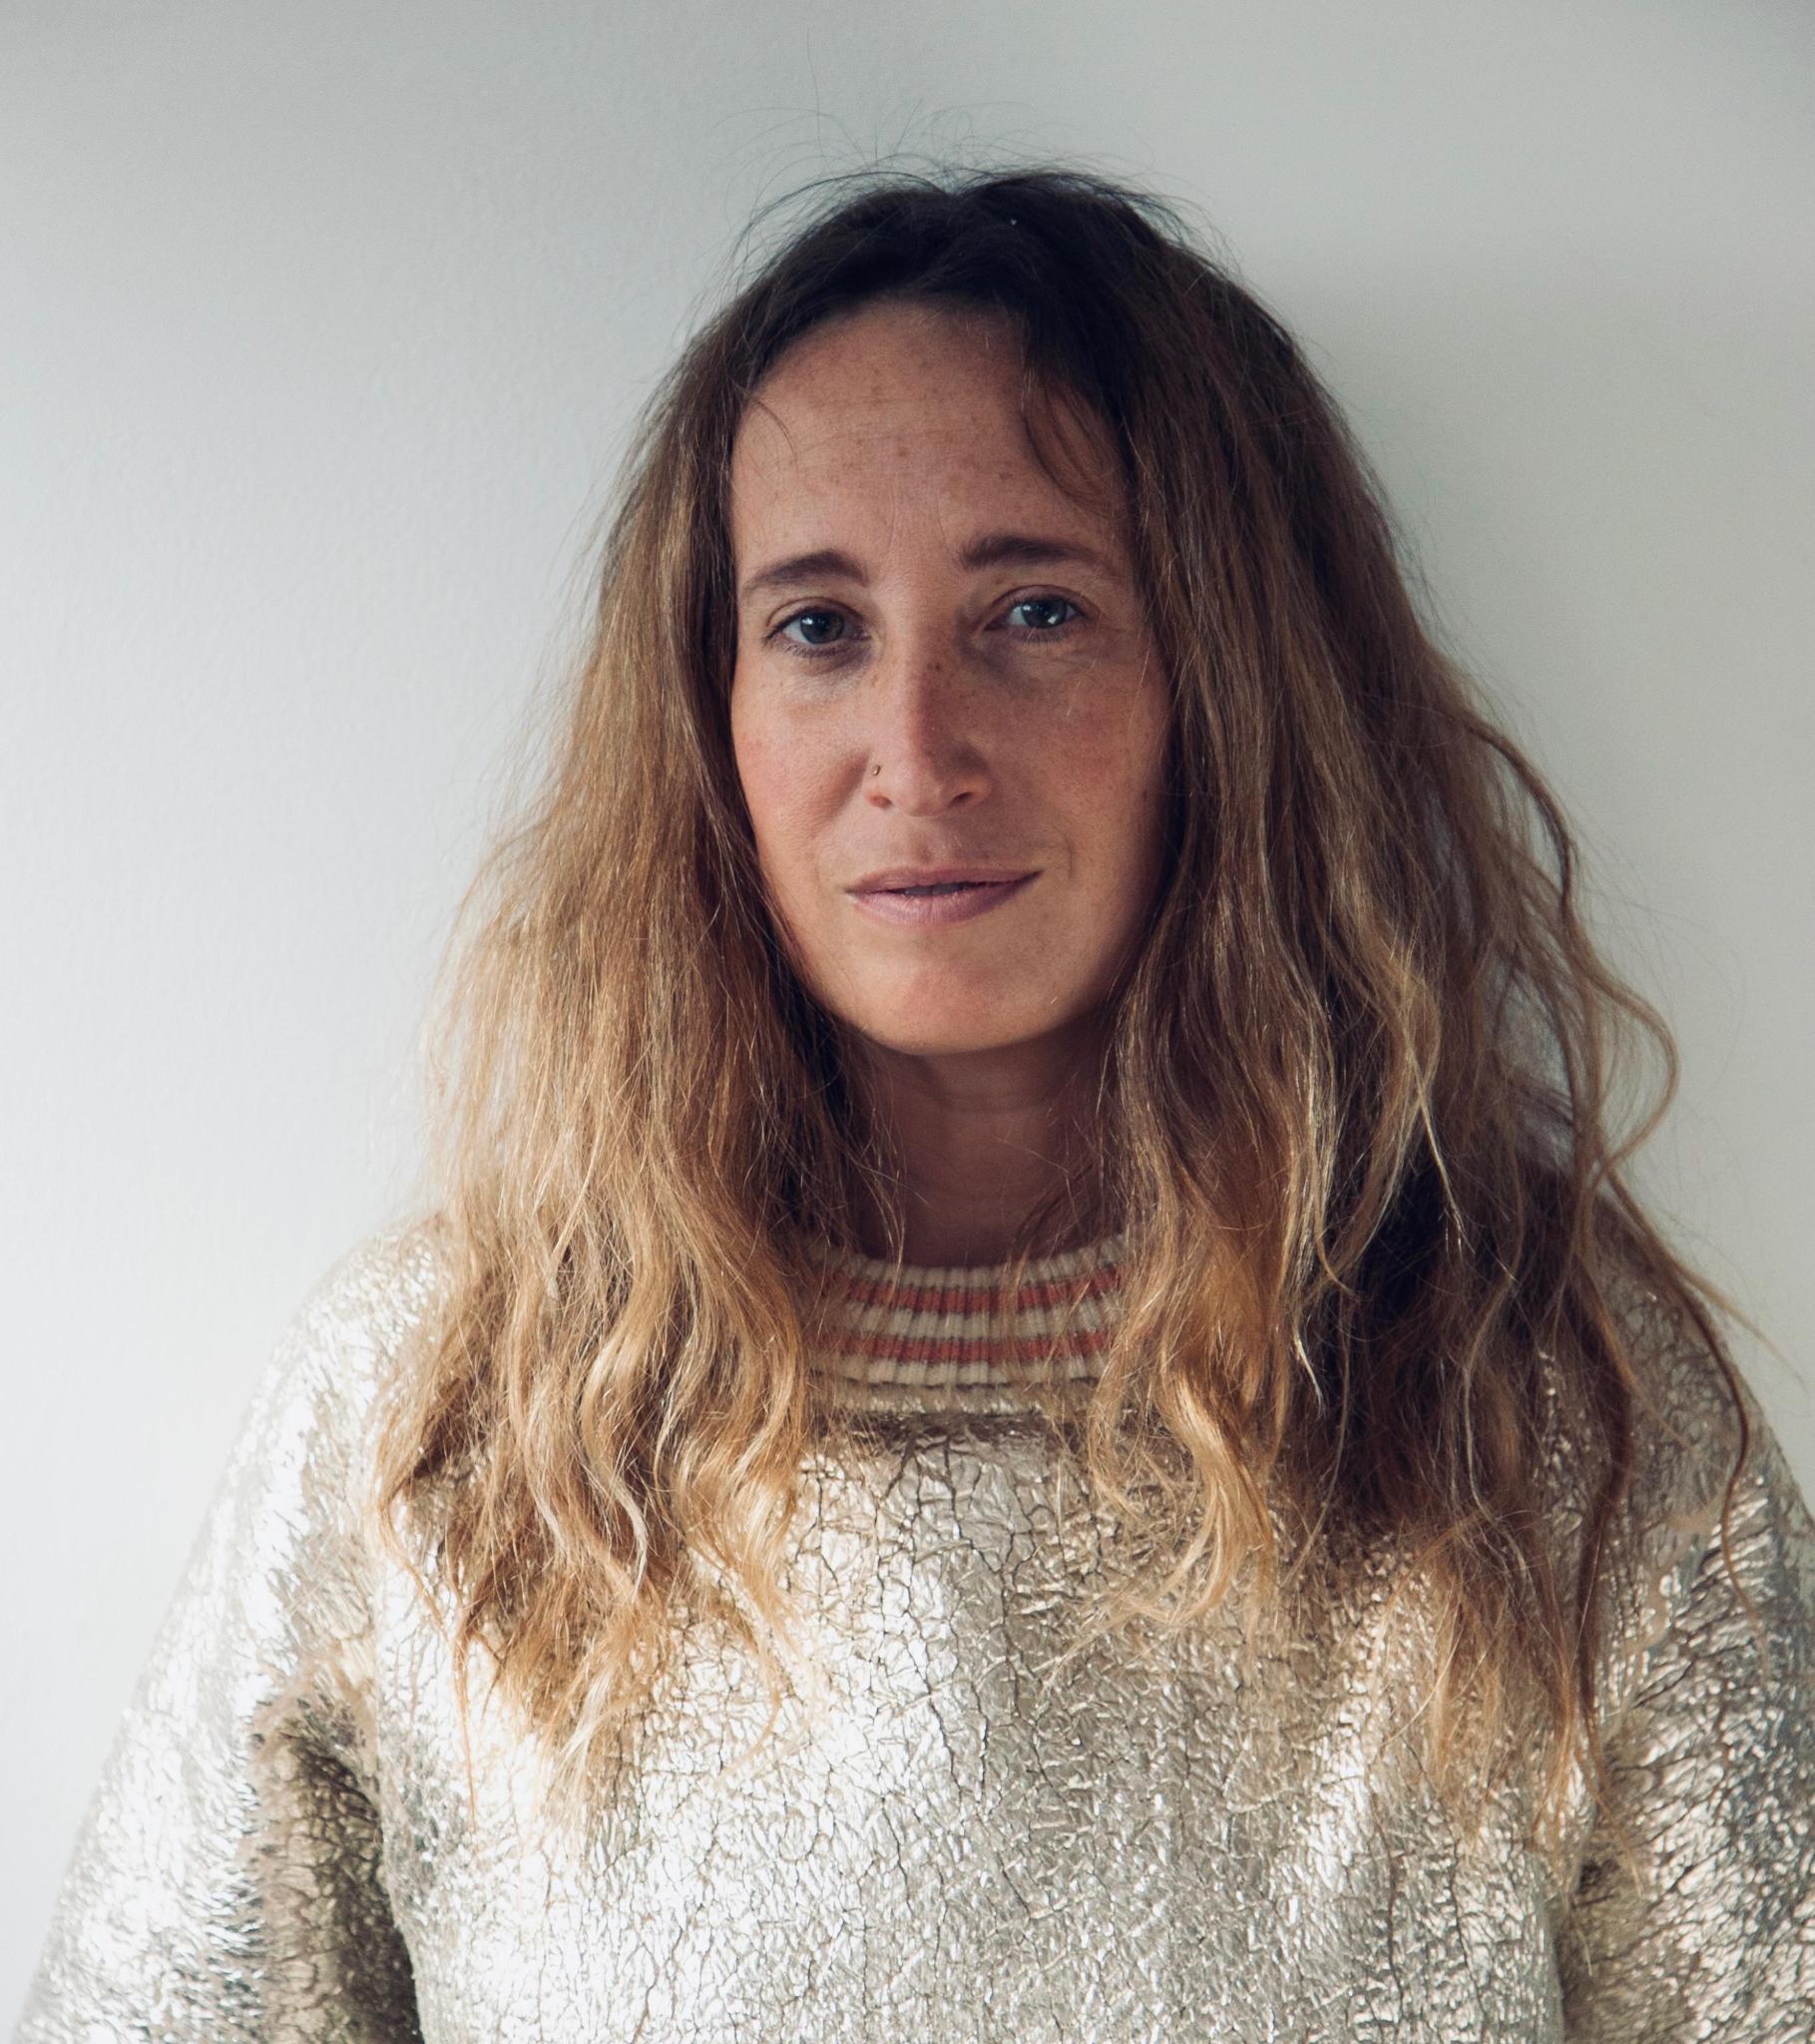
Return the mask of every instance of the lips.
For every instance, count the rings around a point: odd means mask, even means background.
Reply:
[[[990,911],[1022,893],[1039,876],[1027,874],[1005,880],[962,884],[944,883],[938,891],[924,891],[932,883],[916,882],[852,892],[859,909],[883,921],[897,924],[933,927],[971,920]]]
[[[850,886],[847,891],[856,894],[899,891],[911,888],[952,883],[1008,883],[1031,877],[1029,869],[953,863],[949,864],[877,869]]]

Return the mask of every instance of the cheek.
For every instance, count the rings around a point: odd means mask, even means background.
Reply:
[[[749,709],[746,699],[734,690],[731,704],[730,729],[732,752],[741,790],[760,842],[772,827],[772,819],[787,809],[786,749]]]
[[[733,751],[739,780],[760,862],[774,889],[785,894],[809,872],[813,851],[813,771],[810,759],[798,748],[756,731],[739,731],[733,723]]]
[[[1079,834],[1091,846],[1090,861],[1098,877],[1104,912],[1119,918],[1138,910],[1160,878],[1164,854],[1165,797],[1163,738],[1123,728],[1102,732],[1100,752],[1088,771],[1068,775],[1068,797]]]
[[[1124,841],[1132,858],[1134,846],[1148,835],[1160,797],[1163,756],[1161,742],[1143,726],[1123,717],[1105,717],[1077,728],[1047,764],[1047,784],[1084,834],[1106,851]]]

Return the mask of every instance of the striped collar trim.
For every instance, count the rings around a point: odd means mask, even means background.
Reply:
[[[895,1265],[846,1250],[815,1248],[814,1255],[832,1271],[834,1342],[820,1363],[840,1402],[862,1406],[1009,1411],[1032,1403],[1028,1389],[1007,1367],[1005,1355],[1063,1393],[1078,1394],[1095,1384],[1118,1320],[1125,1240],[1119,1233],[1080,1249],[1029,1261],[1010,1306],[1004,1337],[991,1337],[987,1307],[993,1289],[1007,1278],[1009,1265],[985,1267]]]

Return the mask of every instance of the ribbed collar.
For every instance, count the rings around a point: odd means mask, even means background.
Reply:
[[[1125,1239],[1120,1233],[1083,1248],[1030,1261],[1012,1302],[1007,1344],[988,1337],[986,1308],[991,1290],[1005,1280],[1009,1267],[904,1266],[819,1245],[812,1254],[833,1271],[835,1345],[820,1360],[840,1402],[866,1408],[995,1411],[1025,1409],[1032,1400],[1004,1366],[1005,1351],[1035,1365],[1050,1349],[1057,1380],[1070,1393],[1086,1392],[1096,1380],[1119,1313]]]

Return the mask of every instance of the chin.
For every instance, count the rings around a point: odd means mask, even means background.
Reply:
[[[949,1006],[915,1002],[911,996],[890,1003],[869,1005],[852,1019],[863,1034],[878,1046],[905,1056],[955,1056],[1007,1050],[1053,1034],[1049,1009],[1017,1003],[1017,1012],[1005,1016],[1000,1009],[990,1013],[966,1014]]]

